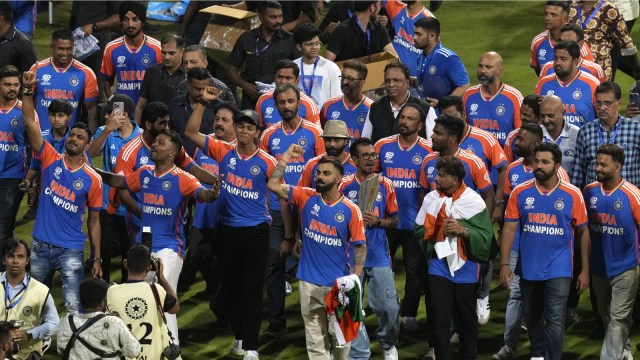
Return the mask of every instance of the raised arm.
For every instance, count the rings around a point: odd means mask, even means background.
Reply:
[[[33,99],[33,88],[36,84],[37,81],[35,72],[28,71],[23,73],[23,93],[22,106],[23,120],[26,130],[28,140],[30,145],[33,150],[37,151],[41,149],[44,142],[39,125],[36,121],[36,114]]]
[[[207,86],[203,92],[202,96],[202,100],[197,103],[187,123],[185,130],[185,135],[197,146],[207,153],[204,149],[207,135],[201,133],[200,130],[202,118],[208,102],[216,100],[220,94],[220,90],[211,86]]]
[[[101,177],[104,183],[114,188],[119,189],[127,189],[125,178],[125,176],[116,174],[109,172],[103,170],[92,166],[93,170],[95,170]]]
[[[296,144],[292,144],[283,155],[281,159],[279,160],[268,181],[267,185],[270,191],[271,191],[283,199],[288,200],[289,189],[289,185],[281,183],[288,163],[292,158],[296,158],[302,156],[304,151],[301,146]]]

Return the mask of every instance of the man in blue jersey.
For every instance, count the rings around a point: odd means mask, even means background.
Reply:
[[[601,352],[600,359],[629,359],[633,357],[626,345],[632,323],[632,315],[638,287],[638,228],[640,224],[640,190],[632,184],[624,180],[621,175],[625,154],[622,148],[613,144],[606,144],[598,147],[595,168],[597,181],[586,186],[584,195],[588,205],[589,227],[593,250],[590,259],[591,268],[592,290],[596,294],[598,310],[606,328],[605,337]]]
[[[446,95],[450,95],[463,96],[464,92],[470,87],[469,77],[460,58],[453,51],[442,46],[440,39],[440,22],[435,18],[431,17],[418,20],[415,25],[413,39],[416,48],[423,51],[418,59],[418,63],[413,66],[417,66],[418,88],[419,95],[428,102],[430,106],[436,107],[439,99]],[[409,66],[413,64],[406,64]]]
[[[72,127],[66,140],[64,154],[58,153],[41,135],[34,108],[32,88],[36,81],[36,73],[28,72],[23,75],[23,119],[30,145],[42,164],[42,195],[40,199],[33,233],[31,265],[32,276],[50,287],[55,270],[61,271],[64,305],[71,312],[79,309],[79,286],[83,276],[83,259],[85,242],[88,236],[94,257],[92,261],[92,275],[100,278],[102,274],[100,251],[100,234],[99,211],[102,205],[102,183],[98,175],[86,162],[84,152],[88,147],[91,137],[91,132],[86,125],[79,123]],[[88,235],[83,234],[83,213],[88,210],[87,226]]]
[[[107,102],[99,105],[105,112],[105,125],[98,128],[92,139],[89,149],[90,158],[103,154],[103,171],[115,172],[117,156],[126,143],[137,137],[142,131],[132,118],[136,107],[133,102],[127,95],[115,94]],[[100,213],[100,219],[102,235],[101,250],[103,257],[102,265],[103,273],[103,280],[110,282],[110,269],[112,250],[114,246],[119,247],[121,258],[126,258],[128,249],[131,244],[128,237],[126,223],[126,207],[119,207],[115,214],[109,214],[107,210],[110,186],[103,184],[103,207]],[[122,116],[112,113],[115,102],[122,102],[124,106],[124,112]],[[121,265],[122,274],[121,279],[126,282],[127,276],[127,269]]]
[[[4,240],[12,237],[17,213],[24,194],[19,187],[28,188],[31,183],[25,179],[26,153],[26,129],[20,120],[22,116],[22,105],[18,97],[18,92],[20,88],[20,73],[14,65],[5,65],[0,68],[0,177],[0,246]]]
[[[268,188],[281,198],[286,199],[299,209],[302,228],[301,239],[296,242],[293,253],[300,254],[300,261],[298,272],[301,311],[304,322],[308,358],[317,358],[328,359],[332,356],[338,360],[347,360],[350,349],[350,342],[338,347],[335,327],[331,324],[337,319],[331,319],[325,308],[325,298],[338,278],[352,274],[361,276],[367,254],[362,213],[356,205],[340,193],[339,188],[343,174],[342,164],[335,159],[326,157],[320,160],[316,177],[316,190],[284,184],[283,180],[288,162],[303,155],[305,149],[297,144],[292,144],[283,154],[269,179]],[[352,253],[354,258],[350,259]]]
[[[580,293],[589,287],[589,264],[590,242],[585,204],[580,190],[566,181],[560,180],[557,174],[560,167],[562,154],[556,144],[542,143],[535,147],[534,164],[534,178],[516,187],[510,196],[505,215],[505,220],[500,248],[501,258],[500,280],[503,286],[508,287],[511,282],[513,273],[509,265],[509,259],[516,231],[519,231],[520,248],[518,265],[521,289],[529,310],[527,321],[528,334],[531,342],[530,355],[532,360],[550,360],[561,359],[565,329],[565,312],[573,270],[574,240],[576,251],[581,251],[582,265],[575,285]]]

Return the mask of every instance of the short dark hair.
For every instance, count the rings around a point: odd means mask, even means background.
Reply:
[[[127,252],[127,265],[129,272],[135,274],[139,274],[143,273],[148,267],[151,261],[151,253],[148,247],[142,244],[138,244],[131,247]]]
[[[144,128],[145,123],[148,122],[152,124],[159,118],[162,118],[169,115],[169,110],[168,106],[164,103],[159,101],[154,101],[147,104],[144,108],[141,114],[141,122]]]
[[[616,83],[612,81],[606,81],[601,83],[596,87],[595,94],[609,93],[610,92],[614,94],[615,101],[616,100],[620,100],[621,98],[621,91],[620,86]]]
[[[213,112],[214,116],[218,111],[222,109],[226,109],[230,111],[232,114],[232,118],[234,122],[238,118],[239,114],[239,110],[238,109],[234,104],[224,101],[220,101],[214,108]]]
[[[273,98],[276,102],[277,105],[277,99],[278,95],[282,93],[287,91],[292,90],[296,93],[297,99],[300,100],[300,91],[298,87],[296,85],[292,84],[283,84],[276,87],[273,93]]]
[[[106,296],[108,287],[107,283],[103,280],[98,278],[86,278],[80,285],[79,292],[80,304],[83,309],[93,309],[100,305],[101,302],[106,299]]]
[[[562,152],[558,146],[557,144],[550,142],[543,142],[539,144],[534,148],[534,154],[538,152],[551,152],[555,163],[558,164],[562,162]]]
[[[294,76],[297,77],[299,76],[300,69],[298,65],[294,62],[292,60],[286,59],[282,59],[284,60],[279,60],[276,64],[274,71],[274,73],[282,69],[292,69],[293,71]]]
[[[625,158],[625,156],[623,148],[617,145],[613,144],[604,144],[597,148],[596,155],[602,154],[611,156],[612,160],[617,163],[623,166]]]
[[[353,1],[353,9],[357,12],[362,12],[367,10],[372,5],[376,4],[377,2],[378,1],[364,0],[362,1]]]
[[[584,32],[582,28],[578,25],[574,23],[566,23],[560,28],[560,32],[567,32],[571,31],[575,33],[577,36],[578,41],[580,41],[584,40]]]
[[[455,107],[455,108],[460,114],[464,113],[464,110],[462,98],[460,96],[452,95],[448,95],[441,98],[438,102],[438,107],[440,111],[451,107]]]
[[[84,130],[87,133],[89,141],[92,137],[92,132],[86,123],[78,122],[71,127],[71,130],[77,128]]]
[[[400,69],[405,76],[405,79],[408,80],[410,79],[410,73],[409,69],[406,64],[399,62],[401,61],[395,61],[388,63],[385,67],[384,71],[385,75],[386,73],[389,69]]]
[[[2,258],[3,258],[14,253],[18,247],[23,246],[25,247],[27,254],[27,258],[30,258],[31,252],[29,245],[25,241],[21,239],[12,238],[4,239],[4,243],[2,247]]]
[[[52,42],[53,42],[57,40],[68,40],[73,42],[73,33],[67,28],[58,28],[53,32],[51,36]]]
[[[542,128],[538,125],[530,123],[523,123],[519,129],[524,130],[528,132],[534,136],[540,141],[542,140],[544,135],[543,134]]]
[[[322,32],[318,28],[313,25],[309,23],[305,23],[298,26],[293,33],[293,38],[295,43],[300,45],[304,42],[320,36]]]
[[[4,78],[11,77],[18,77],[20,81],[20,78],[21,74],[17,67],[13,65],[8,64],[0,67],[0,80],[3,80]]]
[[[353,157],[357,157],[359,154],[358,146],[367,146],[371,145],[372,146],[374,145],[372,141],[369,138],[365,137],[360,137],[351,143],[349,150],[350,150],[350,155]]]
[[[183,53],[194,52],[199,52],[202,59],[205,60],[207,59],[207,54],[206,49],[202,46],[198,44],[191,44],[193,45],[189,45],[184,48]]]
[[[440,35],[441,27],[439,20],[434,17],[428,17],[420,19],[415,23],[414,28],[418,27],[427,31],[428,32],[434,32],[437,38]]]
[[[343,63],[343,69],[348,68],[355,70],[358,74],[359,78],[363,80],[366,80],[368,74],[368,70],[366,66],[363,62],[357,60],[351,59],[352,60],[348,60]]]
[[[445,128],[445,129],[450,136],[452,135],[457,137],[458,142],[460,142],[464,133],[465,126],[465,122],[461,119],[455,116],[446,114],[444,115],[440,115],[435,121],[436,125],[440,125]]]
[[[334,158],[325,156],[318,161],[318,165],[323,164],[331,164],[337,169],[341,176],[345,175],[344,174],[344,168],[341,162]]]
[[[405,108],[412,108],[418,111],[420,123],[424,124],[426,120],[427,114],[423,108],[419,105],[416,103],[410,103],[408,102],[404,105],[403,105],[398,114],[401,114]]]
[[[163,45],[167,44],[171,42],[175,42],[178,49],[183,49],[184,47],[185,41],[183,37],[174,33],[171,32],[164,35],[161,40],[161,45]]]
[[[211,78],[211,75],[209,71],[205,68],[197,67],[198,68],[193,68],[187,71],[187,79],[190,83],[194,80],[206,80]]]
[[[262,14],[268,9],[282,9],[282,5],[277,1],[268,0],[266,1],[260,1],[258,4],[257,9],[257,13]]]
[[[576,59],[580,58],[580,47],[577,42],[573,41],[561,41],[556,43],[556,45],[554,49],[554,53],[558,51],[559,50],[564,50],[568,52],[572,59]]]
[[[441,174],[455,176],[462,183],[466,175],[466,171],[463,164],[461,160],[455,157],[451,156],[444,156],[438,158],[436,165],[437,172]]]
[[[159,131],[158,130],[158,135],[165,135],[169,137],[174,146],[178,151],[182,148],[183,144],[183,143],[182,139],[178,133],[173,130],[167,129],[163,129]]]
[[[533,110],[536,117],[540,117],[540,102],[542,98],[540,95],[534,94],[530,94],[523,98],[522,105],[525,105],[529,107]]]
[[[547,1],[546,4],[546,6],[557,6],[562,8],[562,11],[566,13],[567,14],[569,14],[570,8],[570,2],[568,1]]]
[[[50,114],[63,113],[67,115],[71,115],[74,109],[73,106],[68,100],[59,98],[51,101],[49,106],[48,107],[48,113]]]
[[[10,22],[12,21],[13,17],[13,15],[11,7],[9,2],[7,0],[6,2],[2,1],[1,3],[0,1],[0,16],[2,16],[5,21]]]

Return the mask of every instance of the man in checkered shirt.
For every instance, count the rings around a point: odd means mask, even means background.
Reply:
[[[582,127],[579,132],[577,137],[575,165],[572,169],[566,169],[571,175],[571,183],[581,189],[590,183],[596,181],[595,164],[597,146],[604,144],[616,144],[624,149],[625,157],[624,165],[622,169],[622,177],[636,186],[640,186],[640,123],[619,115],[619,108],[621,104],[621,91],[618,84],[609,81],[600,84],[596,89],[595,96],[595,107],[598,118]]]

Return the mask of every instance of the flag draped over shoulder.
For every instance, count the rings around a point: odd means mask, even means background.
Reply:
[[[340,346],[345,344],[356,338],[360,322],[364,321],[365,315],[362,303],[362,290],[358,275],[353,274],[338,278],[335,282],[332,288],[325,298],[326,310],[330,318],[329,325],[333,327],[338,343]]]

